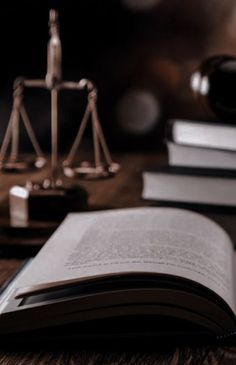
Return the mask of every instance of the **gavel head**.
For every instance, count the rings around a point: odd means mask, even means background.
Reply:
[[[236,123],[236,57],[225,55],[216,55],[205,60],[196,71],[192,74],[191,81],[191,87],[194,93],[202,104],[203,104],[212,112],[223,121]]]

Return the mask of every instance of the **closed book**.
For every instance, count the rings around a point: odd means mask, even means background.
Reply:
[[[184,203],[198,205],[204,205],[227,210],[236,210],[236,176],[230,174],[223,176],[217,171],[215,170],[210,174],[208,170],[204,169],[191,169],[185,168],[179,169],[166,167],[155,171],[147,171],[143,172],[143,186],[142,197],[146,199],[159,201]]]
[[[173,166],[198,168],[213,169],[221,169],[222,176],[227,170],[236,170],[236,151],[224,150],[217,149],[213,148],[199,147],[188,145],[177,144],[167,140],[168,160],[168,165]]]
[[[200,122],[198,121],[183,120],[173,119],[168,122],[167,129],[167,139],[177,144],[188,146],[209,148],[230,151],[236,151],[236,126],[229,124]]]

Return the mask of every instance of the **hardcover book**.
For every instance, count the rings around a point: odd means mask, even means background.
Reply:
[[[197,121],[181,120],[175,119],[169,121],[168,125],[167,138],[177,144],[188,146],[202,147],[209,148],[214,148],[222,150],[236,151],[236,129],[234,125],[217,123],[210,123]]]
[[[203,147],[199,147],[187,146],[167,141],[168,158],[168,162],[169,166],[183,167],[192,168],[202,168],[209,169],[209,173],[213,169],[221,171],[221,175],[227,174],[227,172],[231,170],[236,175],[236,151],[231,151],[215,149]]]
[[[154,200],[162,202],[177,203],[185,203],[190,205],[201,206],[203,205],[230,211],[236,211],[236,176],[230,175],[226,176],[222,176],[215,170],[213,174],[206,170],[173,168],[166,167],[157,170],[143,172],[143,187],[142,198],[150,200]]]
[[[168,153],[168,165],[173,166],[187,167],[194,168],[219,169],[222,175],[229,170],[236,172],[236,127],[228,124],[211,123],[183,120],[170,120],[167,125],[166,142]]]

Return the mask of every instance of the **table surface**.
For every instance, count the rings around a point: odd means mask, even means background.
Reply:
[[[66,348],[56,349],[48,345],[48,349],[34,349],[30,348],[18,350],[13,342],[7,350],[0,347],[0,365],[6,365],[61,364],[66,365],[91,364],[138,364],[142,365],[151,364],[232,364],[236,364],[236,348],[228,345],[215,347],[208,346],[190,347],[185,346],[177,347],[172,344],[165,348],[157,343],[148,349],[139,347],[130,349],[119,347],[119,344],[115,344],[114,348],[97,348],[91,347],[81,348]],[[141,200],[142,181],[141,174],[143,169],[166,163],[165,152],[147,152],[145,153],[118,153],[113,156],[115,161],[121,164],[122,168],[116,177],[110,179],[95,181],[80,181],[81,186],[85,187],[89,195],[89,207],[93,210],[121,208],[128,207],[147,206],[151,203]],[[35,235],[29,236],[30,227],[26,230],[16,230],[4,229],[0,236],[0,286],[10,277],[23,261],[25,256],[29,256],[40,248],[49,233],[50,229],[42,236],[38,237],[39,233],[36,229]],[[29,175],[1,175],[0,184],[0,224],[6,228],[8,223],[7,215],[8,193],[9,187],[15,184],[22,184],[28,179],[40,180],[47,176],[48,168]]]

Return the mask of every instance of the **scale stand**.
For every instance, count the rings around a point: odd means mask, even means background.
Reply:
[[[61,56],[61,43],[59,35],[58,16],[56,10],[50,10],[49,16],[50,38],[48,44],[47,67],[47,73],[45,79],[34,80],[20,79],[15,84],[13,111],[2,147],[1,152],[1,156],[2,166],[11,134],[12,136],[12,151],[9,162],[14,163],[15,168],[20,166],[17,153],[19,133],[19,115],[21,115],[28,133],[37,155],[37,162],[42,162],[44,158],[42,154],[31,127],[22,101],[23,97],[23,91],[25,87],[34,88],[44,88],[50,91],[51,97],[51,176],[40,183],[28,181],[24,187],[18,186],[13,186],[10,191],[10,216],[14,225],[23,224],[31,218],[36,219],[60,219],[70,211],[87,209],[87,193],[84,189],[77,185],[66,185],[61,177],[61,173],[64,172],[66,176],[72,177],[77,176],[92,176],[97,178],[114,175],[119,170],[119,165],[114,163],[111,158],[98,118],[96,104],[97,92],[90,80],[83,79],[79,82],[67,81],[62,81]],[[82,122],[75,140],[70,152],[65,162],[63,172],[59,164],[58,153],[58,93],[63,89],[72,90],[80,90],[87,89],[88,95],[88,104]],[[88,163],[89,166],[84,166],[74,167],[72,163],[79,145],[90,114],[92,118],[93,138],[95,154],[95,167]],[[103,152],[105,159],[105,163],[102,163],[101,152]],[[5,171],[7,164],[5,161]]]

